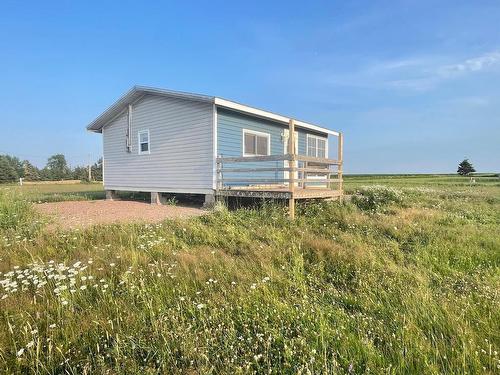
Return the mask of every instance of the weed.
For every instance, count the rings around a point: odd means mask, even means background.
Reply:
[[[229,210],[220,204],[211,214],[185,220],[169,220],[156,224],[117,224],[70,231],[39,229],[44,224],[29,205],[43,194],[9,187],[0,191],[0,372],[44,374],[63,373],[395,373],[498,373],[500,366],[500,220],[497,182],[479,182],[475,187],[464,186],[459,178],[424,178],[411,177],[371,178],[388,187],[360,188],[370,181],[362,177],[347,179],[346,189],[361,191],[355,203],[313,202],[299,204],[295,222],[288,219],[285,207],[267,204],[258,209]],[[44,191],[47,200],[57,198]]]

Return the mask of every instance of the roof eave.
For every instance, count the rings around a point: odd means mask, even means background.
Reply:
[[[215,96],[215,105],[219,107],[231,109],[240,112],[279,122],[284,124],[288,124],[292,118],[256,108],[221,98]],[[338,136],[339,132],[335,131],[299,120],[295,120],[296,126],[316,131],[321,133],[335,135],[333,136]]]
[[[123,110],[125,106],[135,101],[139,98],[146,94],[174,97],[190,100],[208,102],[212,103],[215,99],[209,96],[159,89],[143,86],[134,86],[114,103],[103,112],[93,121],[86,127],[87,130],[98,133],[102,133],[102,128],[108,124],[113,119]]]
[[[104,127],[124,110],[127,105],[136,101],[146,94],[174,97],[183,99],[213,103],[217,106],[230,109],[255,116],[279,122],[287,125],[292,118],[278,114],[217,97],[160,89],[144,86],[134,86],[107,109],[86,127],[86,130],[97,133],[102,133],[102,128]],[[299,120],[295,120],[296,126],[312,130],[321,133],[339,136],[339,132]]]

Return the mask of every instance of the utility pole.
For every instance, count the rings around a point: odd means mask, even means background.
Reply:
[[[89,183],[92,179],[91,170],[91,156],[89,153],[88,158],[88,177]]]

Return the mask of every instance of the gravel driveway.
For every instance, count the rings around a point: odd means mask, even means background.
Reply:
[[[133,201],[113,201],[98,200],[94,201],[71,201],[35,204],[35,208],[41,213],[51,216],[54,220],[53,225],[67,229],[79,227],[86,227],[98,224],[138,222],[159,222],[168,218],[185,218],[202,215],[208,211],[195,207],[164,205],[152,205],[148,203]]]

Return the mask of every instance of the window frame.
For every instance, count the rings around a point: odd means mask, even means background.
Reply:
[[[151,144],[150,133],[149,129],[143,129],[138,131],[138,155],[149,154],[151,153]],[[141,142],[141,134],[143,134],[145,133],[147,134],[147,138],[148,150],[146,151],[142,151],[141,148],[141,144],[147,143],[145,142]]]
[[[306,155],[319,158],[318,153],[319,150],[318,145],[318,140],[322,140],[325,142],[325,146],[324,151],[325,149],[325,156],[322,158],[328,158],[328,139],[329,138],[310,134],[307,134],[306,147]],[[315,155],[309,155],[309,151],[310,139],[315,139],[315,144],[316,142],[315,149]]]
[[[263,132],[247,129],[243,129],[242,134],[242,153],[243,157],[265,156],[267,156],[271,155],[271,135],[272,134]],[[246,148],[245,139],[246,134],[251,134],[257,137],[259,136],[262,137],[266,137],[267,139],[267,154],[263,155],[259,154],[257,154],[257,138],[254,139],[256,139],[255,144],[255,149],[256,153],[254,154],[250,154],[246,152]]]

